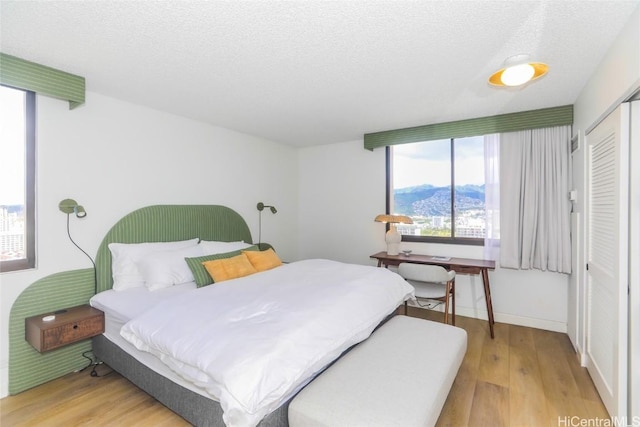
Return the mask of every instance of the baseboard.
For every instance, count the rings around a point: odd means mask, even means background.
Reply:
[[[3,366],[1,367],[0,368],[0,399],[5,397],[9,395],[8,390],[8,366]]]
[[[529,327],[557,332],[563,333],[567,333],[567,325],[566,323],[543,319],[532,318],[494,312],[494,319],[496,322]],[[456,306],[456,315],[459,315],[484,320],[488,320],[487,311],[466,307]],[[443,311],[442,305],[438,305],[434,310]],[[426,309],[428,308],[420,307],[411,302],[408,303],[413,306]]]
[[[584,352],[580,353],[579,354],[579,360],[581,364],[582,367],[586,367],[588,362],[588,358],[586,353]]]

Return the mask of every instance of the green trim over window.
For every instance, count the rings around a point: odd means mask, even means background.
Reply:
[[[85,102],[85,78],[18,58],[4,53],[0,53],[0,84],[24,90],[32,91],[47,96],[68,101],[71,109],[75,108]]]
[[[573,121],[573,105],[564,106],[486,117],[443,123],[434,124],[402,129],[378,132],[364,135],[364,148],[371,150],[381,147],[410,143],[426,141],[484,135],[566,125],[571,125]]]

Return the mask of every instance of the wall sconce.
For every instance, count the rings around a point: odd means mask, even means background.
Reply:
[[[385,214],[381,215],[377,215],[375,219],[376,222],[389,223],[390,227],[385,236],[385,240],[387,244],[387,255],[399,255],[399,245],[401,241],[401,236],[398,232],[395,224],[399,223],[412,224],[413,222],[410,217],[401,215],[390,215]]]
[[[76,217],[81,219],[86,217],[87,213],[83,206],[79,205],[75,200],[71,199],[63,199],[59,204],[59,208],[61,212],[67,214],[67,233],[70,240],[79,250],[87,256],[91,262],[93,266],[94,270],[94,293],[97,293],[97,273],[95,263],[91,256],[78,245],[73,239],[70,233],[70,218],[71,214],[75,214]]]
[[[63,213],[70,214],[74,213],[77,218],[82,218],[86,217],[87,213],[83,206],[79,205],[75,200],[71,199],[63,199],[59,204],[59,208]]]
[[[262,212],[264,209],[265,208],[270,208],[271,212],[274,214],[278,213],[277,212],[277,209],[273,206],[268,205],[264,205],[264,203],[260,202],[257,205],[257,207],[258,211]]]
[[[273,206],[269,205],[265,205],[262,201],[257,204],[257,209],[259,212],[259,231],[258,246],[260,249],[261,241],[261,218],[262,212],[265,208],[269,208],[273,215],[277,213],[277,209]]]

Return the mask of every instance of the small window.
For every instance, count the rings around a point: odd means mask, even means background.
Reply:
[[[35,93],[0,86],[0,272],[26,269],[35,267],[35,121]]]
[[[388,204],[390,213],[409,216],[413,219],[413,224],[398,224],[397,228],[404,241],[417,241],[483,245],[485,234],[485,213],[484,136],[448,139],[390,146],[387,150],[388,174]]]

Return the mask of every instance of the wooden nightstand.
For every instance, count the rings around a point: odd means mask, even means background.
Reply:
[[[39,352],[43,352],[55,349],[65,345],[77,342],[103,333],[105,324],[103,312],[88,305],[82,305],[55,312],[45,313],[25,319],[25,339]],[[46,321],[42,320],[48,316],[55,316],[54,320]]]

